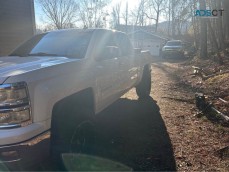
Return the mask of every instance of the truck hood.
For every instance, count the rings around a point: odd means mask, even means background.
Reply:
[[[25,73],[31,71],[36,70],[47,67],[56,65],[73,61],[75,61],[78,59],[71,59],[64,57],[54,57],[46,56],[38,57],[40,56],[32,57],[25,57],[11,56],[7,56],[5,57],[0,57],[0,84],[2,84],[8,77],[17,75]]]

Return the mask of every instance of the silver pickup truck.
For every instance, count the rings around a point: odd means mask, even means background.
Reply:
[[[171,40],[173,41],[168,41],[164,47],[162,49],[162,58],[166,58],[172,56],[184,57],[184,45],[182,41],[178,40]]]
[[[0,57],[0,162],[12,170],[23,170],[26,166],[30,166],[38,162],[50,154],[58,159],[63,152],[68,152],[73,149],[76,151],[80,149],[82,143],[92,143],[92,136],[82,134],[89,133],[92,128],[90,121],[101,111],[107,107],[132,88],[136,86],[136,92],[140,98],[145,98],[150,95],[151,85],[151,59],[147,52],[142,52],[138,50],[134,50],[126,34],[121,32],[103,29],[70,29],[64,30],[54,31],[36,35],[18,47],[8,57]]]

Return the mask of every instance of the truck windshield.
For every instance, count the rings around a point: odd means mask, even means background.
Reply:
[[[182,45],[180,41],[169,41],[171,42],[167,42],[166,45],[169,46],[181,46]]]
[[[84,58],[91,38],[92,33],[88,32],[78,32],[68,31],[66,32],[55,32],[36,35],[29,40],[24,43],[16,49],[9,55],[11,56],[60,56],[76,58]]]

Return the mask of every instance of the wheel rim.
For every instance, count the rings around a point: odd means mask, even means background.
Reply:
[[[94,131],[94,126],[92,122],[90,121],[85,121],[81,123],[75,128],[74,134],[73,132],[72,137],[70,143],[70,152],[74,152],[83,153],[90,151],[93,144],[95,138]]]

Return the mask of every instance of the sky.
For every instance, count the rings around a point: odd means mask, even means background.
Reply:
[[[120,10],[124,11],[125,9],[126,2],[128,2],[128,6],[130,10],[134,9],[137,5],[139,1],[140,0],[112,0],[112,1],[108,7],[108,11],[111,11],[112,7],[114,7],[116,4],[121,2],[122,6],[121,5],[122,9]],[[35,13],[36,23],[37,25],[42,26],[43,24],[42,19],[43,13],[40,6],[39,5],[36,0],[35,1],[35,5],[34,3],[35,9]]]

